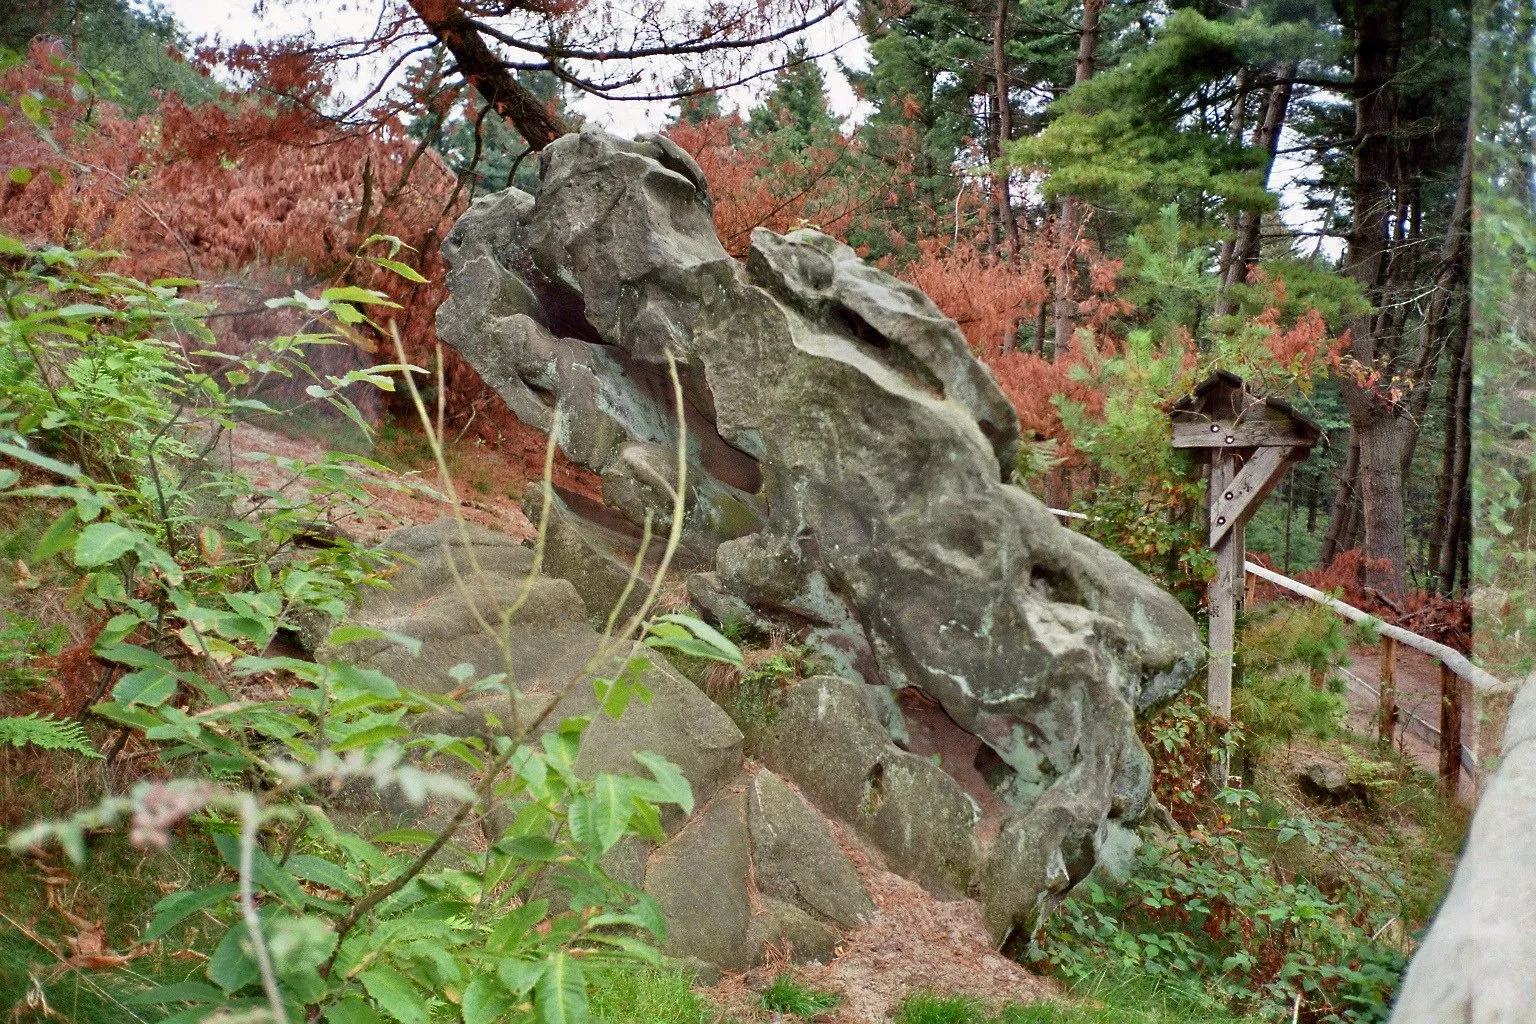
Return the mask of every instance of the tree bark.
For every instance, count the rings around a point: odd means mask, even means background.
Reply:
[[[1064,251],[1055,275],[1054,315],[1055,319],[1055,358],[1060,359],[1074,348],[1077,325],[1078,306],[1073,294],[1076,276],[1073,256],[1081,221],[1077,201],[1072,196],[1062,196],[1057,224],[1057,241]],[[1079,46],[1075,65],[1074,84],[1080,84],[1092,78],[1095,70],[1096,50],[1100,27],[1100,15],[1106,0],[1083,0],[1083,16],[1079,36]]]
[[[1266,96],[1261,118],[1253,140],[1254,147],[1265,150],[1266,162],[1263,174],[1264,187],[1268,188],[1287,114],[1292,91],[1292,83],[1297,65],[1293,62],[1276,67],[1277,83],[1271,87]],[[1237,235],[1222,266],[1221,292],[1216,305],[1216,316],[1229,315],[1232,311],[1232,304],[1228,294],[1229,287],[1246,281],[1249,267],[1260,258],[1262,215],[1250,210],[1239,214]]]
[[[1009,0],[998,0],[993,30],[993,59],[997,149],[993,173],[993,187],[1001,228],[1011,252],[1016,256],[1020,247],[1017,226],[1011,204],[1010,175],[1006,165],[1006,146],[1012,139],[1012,114],[1009,89],[1009,71],[1005,48]]]
[[[1358,447],[1366,569],[1364,583],[1391,597],[1399,597],[1406,591],[1406,555],[1402,465],[1403,443],[1402,405],[1363,376],[1377,370],[1385,380],[1391,372],[1394,314],[1386,301],[1392,290],[1395,252],[1390,241],[1403,235],[1397,226],[1398,195],[1394,195],[1394,136],[1396,131],[1397,95],[1394,83],[1402,46],[1403,0],[1372,0],[1356,8],[1354,82],[1356,131],[1352,197],[1354,212],[1346,255],[1346,267],[1376,308],[1355,320],[1351,327],[1350,355],[1356,360],[1361,378],[1345,374],[1341,379],[1341,391]]]
[[[426,29],[453,55],[460,73],[488,104],[518,132],[533,151],[541,150],[560,136],[571,133],[572,128],[547,108],[545,103],[521,85],[486,43],[456,0],[407,0]]]
[[[1345,549],[1349,541],[1349,527],[1348,522],[1355,501],[1359,466],[1359,448],[1352,430],[1345,464],[1340,473],[1339,484],[1331,507],[1329,525],[1321,548],[1320,559],[1324,566],[1331,564],[1335,557]]]

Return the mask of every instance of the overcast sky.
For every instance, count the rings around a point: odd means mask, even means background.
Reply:
[[[320,39],[334,38],[359,22],[356,12],[340,13],[335,5],[322,0],[306,11],[300,5],[271,3],[261,17],[253,16],[251,0],[162,0],[163,5],[192,37],[220,37],[227,42],[269,39],[312,28]],[[655,129],[665,122],[671,103],[614,102],[583,95],[575,104],[584,116],[624,136]],[[841,13],[805,35],[812,52],[835,51],[835,56],[854,67],[862,66],[867,58],[867,47],[853,18]],[[834,112],[849,118],[860,115],[859,105],[847,80],[838,72],[832,54],[819,61],[827,80],[830,104]],[[726,110],[750,104],[755,95],[768,87],[771,77],[722,93]]]

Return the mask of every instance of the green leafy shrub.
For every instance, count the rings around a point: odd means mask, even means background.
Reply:
[[[1278,845],[1301,843],[1311,858],[1348,858],[1362,867],[1327,892],[1303,876],[1286,871],[1256,850],[1245,830],[1227,819],[1219,827],[1171,835],[1142,849],[1138,872],[1116,893],[1090,880],[1073,893],[1046,925],[1033,952],[1039,965],[1074,982],[1088,981],[1107,967],[1166,981],[1172,987],[1210,994],[1238,1012],[1252,1012],[1269,1019],[1384,1021],[1406,960],[1401,952],[1374,939],[1394,915],[1402,880],[1387,871],[1339,826],[1297,818],[1269,826]],[[1237,814],[1257,799],[1250,793],[1229,790],[1223,795]]]
[[[1159,707],[1139,727],[1140,738],[1153,759],[1152,793],[1178,824],[1189,826],[1197,823],[1200,815],[1220,789],[1223,782],[1211,772],[1214,753],[1224,752],[1229,760],[1243,738],[1241,727],[1216,718],[1197,692],[1199,686],[1189,686]]]
[[[1301,736],[1327,740],[1338,734],[1347,711],[1342,678],[1333,673],[1347,656],[1351,636],[1338,617],[1320,604],[1274,604],[1258,614],[1246,617],[1239,637],[1237,655],[1239,673],[1233,692],[1233,715],[1243,726],[1247,747],[1258,756]]]
[[[358,385],[390,389],[401,374],[421,415],[448,499],[458,505],[411,368],[394,365],[317,378],[302,356],[311,346],[344,343],[347,326],[371,322],[359,307],[389,305],[383,295],[348,286],[286,300],[332,330],[275,339],[237,356],[217,351],[205,322],[210,309],[179,297],[184,282],[141,283],[98,269],[102,254],[31,247],[0,237],[0,499],[45,503],[58,513],[31,556],[73,578],[71,607],[102,625],[93,653],[113,670],[95,716],[133,731],[182,777],[144,783],[66,818],[37,823],[9,838],[15,852],[54,840],[78,863],[93,832],[126,819],[134,846],[167,848],[186,823],[207,833],[233,880],[171,893],[159,902],[139,941],[154,942],[196,915],[219,922],[203,980],[131,992],[132,1002],[189,1023],[214,1014],[265,1013],[276,1021],[424,1023],[442,1017],[483,1024],[507,1017],[557,1024],[588,1019],[588,972],[617,964],[658,965],[662,918],[651,898],[606,876],[598,860],[628,835],[662,841],[659,805],[692,810],[691,788],[677,767],[652,753],[636,754],[636,773],[578,777],[574,765],[589,717],[550,722],[521,710],[507,646],[508,609],[495,634],[505,665],[456,667],[449,673],[467,692],[505,696],[505,715],[487,715],[479,736],[416,734],[403,723],[413,712],[462,710],[453,699],[408,690],[375,669],[268,654],[275,634],[317,615],[339,620],[364,586],[381,585],[389,557],[341,539],[299,544],[335,514],[365,514],[370,500],[351,459],[277,460],[289,484],[267,488],[211,457],[242,414],[278,414],[255,395],[270,377],[309,379],[304,393],[368,431],[349,395]],[[589,666],[563,686],[593,685],[603,715],[619,718],[633,699],[648,700],[645,657],[631,657],[607,678],[593,678],[628,641],[741,664],[735,647],[704,624],[680,615],[645,621],[680,535],[674,528],[642,611],[609,633]],[[364,835],[337,815],[336,791],[346,786],[401,794],[431,826]],[[346,624],[328,632],[326,649],[382,639],[415,651],[414,638]],[[58,732],[58,723],[12,719],[35,736]],[[486,845],[465,845],[462,830],[480,823]]]

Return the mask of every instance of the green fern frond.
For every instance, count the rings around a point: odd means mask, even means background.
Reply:
[[[29,715],[0,718],[0,746],[8,742],[13,746],[21,747],[29,744],[44,750],[70,750],[92,758],[100,758],[80,724],[71,720],[55,720],[51,715],[42,717],[35,712]]]

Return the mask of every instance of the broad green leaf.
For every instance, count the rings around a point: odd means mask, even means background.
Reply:
[[[90,523],[80,534],[75,543],[74,558],[77,565],[83,567],[92,567],[109,564],[135,548],[140,541],[147,540],[142,533],[111,522]]]
[[[538,862],[545,862],[553,860],[561,854],[561,848],[551,840],[543,836],[522,836],[500,840],[494,847],[497,851],[518,860]]]
[[[514,1004],[514,998],[494,979],[485,975],[476,975],[462,994],[461,1011],[464,1024],[491,1024],[506,1014]]]
[[[177,892],[165,897],[154,906],[155,917],[139,941],[144,944],[158,939],[195,912],[217,905],[238,893],[238,885],[234,883],[224,883],[197,890]]]
[[[124,676],[113,686],[112,695],[116,703],[126,706],[140,704],[150,707],[156,707],[163,703],[175,693],[177,686],[176,678],[159,669],[151,668],[134,671]]]
[[[685,814],[692,814],[694,803],[690,784],[678,766],[659,755],[649,751],[640,751],[633,754],[634,759],[644,766],[653,776],[661,798],[654,802],[667,802],[677,804]]]
[[[218,989],[200,982],[187,981],[164,985],[142,992],[134,993],[119,997],[126,1005],[147,1005],[171,1003],[206,1003],[221,1002],[225,995]]]
[[[20,480],[20,475],[17,471],[9,469],[0,469],[0,490],[7,489],[16,485]]]
[[[328,302],[353,302],[357,303],[386,305],[395,308],[400,308],[398,304],[392,301],[386,293],[365,289],[355,286],[343,286],[324,289],[320,297]]]
[[[421,284],[427,283],[426,279],[417,271],[406,264],[395,260],[378,257],[370,257],[371,261],[393,272],[399,276],[414,283]]]
[[[392,699],[400,696],[399,686],[388,676],[377,670],[357,667],[343,662],[329,662],[328,666],[332,678],[340,685],[349,685],[385,699]]]
[[[725,661],[738,667],[744,666],[743,657],[738,647],[730,640],[705,622],[693,616],[677,614],[659,616],[659,621],[681,626],[709,646],[716,652],[713,660]]]
[[[422,829],[408,828],[401,828],[382,832],[372,837],[372,843],[380,845],[394,845],[425,844],[433,842],[437,836],[433,833]]]
[[[530,930],[548,915],[549,905],[548,900],[543,898],[530,901],[502,916],[493,929],[487,941],[488,948],[503,953],[515,952],[518,943]]]
[[[126,705],[114,701],[98,703],[92,706],[92,712],[105,718],[143,731],[161,725],[163,721],[151,713],[140,708]]]
[[[497,967],[497,976],[505,988],[516,996],[526,995],[543,977],[547,964],[543,961],[531,961],[513,958],[500,960]]]
[[[249,941],[246,925],[243,919],[237,919],[230,927],[217,945],[206,966],[206,973],[209,979],[226,992],[231,994],[259,979],[259,969],[252,956],[247,953]]]
[[[33,180],[34,172],[29,168],[18,166],[13,166],[8,173],[8,178],[11,183],[20,186],[26,186]]]
[[[252,864],[254,881],[259,887],[268,891],[292,906],[297,907],[309,901],[292,876],[277,864],[259,845],[253,852]],[[239,837],[225,833],[214,836],[214,844],[224,861],[233,869],[239,871]]]
[[[541,1024],[585,1024],[589,1019],[589,1012],[586,981],[579,962],[565,952],[558,952],[548,959],[543,973],[535,987],[534,998],[535,1011]]]
[[[325,642],[327,646],[339,646],[367,639],[380,639],[387,640],[406,648],[413,657],[420,652],[421,640],[403,633],[366,626],[354,625],[344,625],[333,629],[327,637]]]
[[[392,968],[384,965],[377,965],[363,972],[359,978],[368,994],[383,1011],[402,1024],[428,1024],[429,1018],[425,997],[409,979]]]
[[[386,724],[371,727],[352,734],[332,746],[332,750],[338,753],[409,735],[409,730],[398,725]]]
[[[308,854],[296,854],[288,858],[283,867],[297,878],[325,886],[354,897],[362,896],[363,888],[357,879],[353,878],[345,869],[333,862]]]
[[[606,853],[626,833],[629,820],[633,812],[631,787],[629,779],[603,772],[593,781],[591,793],[586,797],[585,834],[578,837],[593,847],[598,854]]]
[[[349,996],[324,1009],[324,1016],[328,1024],[382,1024],[383,1018],[360,996]]]

